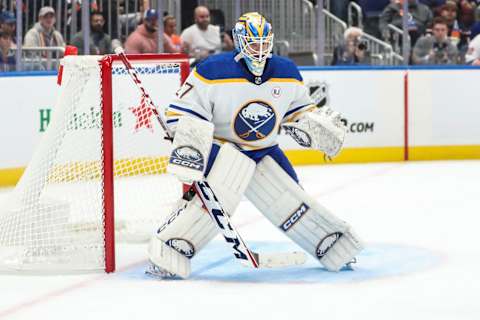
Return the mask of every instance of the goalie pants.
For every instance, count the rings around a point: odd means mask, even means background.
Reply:
[[[258,164],[265,156],[269,156],[294,180],[299,183],[297,175],[292,165],[289,160],[284,153],[277,145],[263,149],[247,151],[240,151],[245,155],[254,161]],[[205,173],[207,177],[217,156],[220,149],[220,146],[216,144],[213,144],[209,157],[207,167]]]

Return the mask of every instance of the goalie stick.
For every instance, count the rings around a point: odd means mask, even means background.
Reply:
[[[262,267],[271,268],[304,264],[306,260],[306,255],[302,252],[277,253],[267,254],[261,254],[251,251],[246,245],[234,227],[225,211],[219,202],[212,189],[205,180],[193,182],[193,186],[196,192],[214,223],[222,234],[225,240],[232,248],[234,257],[244,265],[256,268]],[[115,53],[119,56],[131,78],[145,99],[148,106],[150,106],[158,121],[165,132],[167,140],[173,141],[173,135],[158,109],[145,89],[136,71],[131,64],[122,48],[115,49]]]

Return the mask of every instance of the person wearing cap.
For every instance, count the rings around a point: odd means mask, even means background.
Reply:
[[[0,14],[0,30],[3,32],[8,34],[11,38],[14,43],[15,43],[15,33],[16,19],[13,13],[12,13],[8,11],[5,11]]]
[[[155,9],[150,9],[145,11],[142,21],[142,23],[138,25],[134,32],[130,34],[125,43],[125,52],[130,54],[149,53],[158,53],[158,41],[157,37],[158,23],[158,19],[159,15]]]
[[[181,37],[183,41],[189,48],[190,56],[194,58],[198,61],[204,59],[210,55],[210,54],[219,53],[222,49],[220,33],[220,28],[210,24],[210,12],[208,8],[204,6],[199,6],[195,8],[194,15],[195,24],[187,28],[182,32]]]
[[[90,54],[97,55],[102,55],[112,53],[112,42],[110,36],[104,32],[104,28],[105,21],[104,17],[102,13],[98,11],[95,11],[90,14]],[[84,41],[84,35],[83,31],[79,31],[72,39],[71,44],[78,48],[79,54],[86,54],[83,47]]]
[[[38,16],[38,22],[26,33],[24,41],[24,47],[64,47],[65,43],[61,33],[56,30],[54,26],[56,21],[55,18],[55,12],[53,8],[48,6],[45,6],[40,9]]]

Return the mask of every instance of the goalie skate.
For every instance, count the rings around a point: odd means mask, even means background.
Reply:
[[[150,262],[145,271],[145,275],[146,274],[151,277],[159,279],[171,279],[176,277],[177,275],[157,266],[153,263]]]

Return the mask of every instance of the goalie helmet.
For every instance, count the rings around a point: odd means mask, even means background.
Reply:
[[[250,72],[256,76],[261,76],[263,73],[267,59],[270,58],[273,46],[273,34],[271,25],[263,16],[256,12],[252,12],[250,13],[246,13],[239,18],[233,30],[233,37],[236,51],[239,53],[244,60]]]

